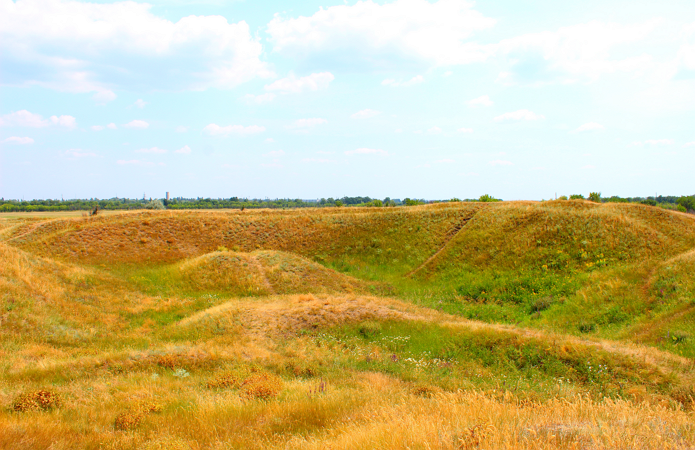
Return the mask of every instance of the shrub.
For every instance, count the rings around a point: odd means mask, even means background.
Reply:
[[[114,427],[118,430],[126,431],[134,429],[138,427],[145,416],[152,413],[160,413],[163,409],[162,405],[156,403],[151,401],[142,401],[136,406],[134,410],[121,413],[115,418]]]
[[[114,422],[114,427],[118,430],[126,431],[134,429],[138,427],[142,420],[143,414],[139,412],[124,412],[117,416]]]
[[[688,336],[686,333],[680,332],[668,333],[668,334],[670,337],[671,342],[675,345],[676,344],[680,344],[684,343],[688,340]]]
[[[591,192],[589,195],[588,200],[597,203],[601,203],[601,193],[599,192]]]
[[[651,199],[645,199],[640,202],[641,204],[651,206],[657,206],[657,202],[655,200]]]
[[[596,327],[595,323],[584,322],[580,322],[578,326],[578,330],[582,333],[587,333],[595,331]]]
[[[381,324],[377,322],[371,321],[367,321],[361,323],[358,328],[359,333],[366,338],[371,338],[380,334],[382,330]]]
[[[282,388],[282,382],[280,378],[272,374],[265,372],[259,372],[253,374],[244,380],[241,385],[241,396],[250,399],[255,399],[268,400],[276,397]]]
[[[57,393],[47,390],[39,390],[23,394],[17,397],[13,403],[12,408],[14,411],[21,412],[36,410],[47,410],[60,407],[62,403],[61,397]]]
[[[582,200],[586,198],[581,194],[575,194],[570,196],[570,200],[575,200],[582,199]]]
[[[677,209],[679,212],[685,212],[683,213],[687,212],[687,210],[683,205],[679,205],[678,204]]]
[[[242,378],[239,373],[236,373],[227,371],[219,374],[211,380],[206,383],[206,387],[210,389],[235,388],[234,389],[239,387],[242,382]]]
[[[561,196],[557,199],[560,200],[568,200],[568,197],[563,195],[564,196]]]
[[[550,295],[545,297],[539,298],[534,301],[531,306],[531,313],[537,313],[543,311],[547,309],[553,304],[553,299]]]

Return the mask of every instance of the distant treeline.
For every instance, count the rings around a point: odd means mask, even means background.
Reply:
[[[28,201],[0,199],[0,212],[15,212],[84,211],[97,209],[110,210],[166,209],[250,209],[267,208],[274,209],[320,207],[382,207],[411,206],[430,203],[463,201],[457,198],[448,200],[402,199],[359,197],[323,198],[315,200],[291,199],[253,199],[232,197],[230,198],[204,198],[140,199],[113,198],[109,199],[33,200]],[[594,201],[624,203],[637,203],[677,210],[695,212],[695,196],[622,197],[614,196],[606,198],[597,193],[591,193],[588,199]],[[500,200],[488,195],[484,195],[476,199],[465,199],[466,202],[492,202]],[[569,199],[583,199],[583,195],[572,195]]]
[[[659,206],[663,208],[677,210],[684,212],[695,212],[695,195],[689,196],[668,196],[646,197],[632,197],[622,198],[617,196],[613,196],[608,198],[601,198],[601,201],[605,203],[639,203],[654,206]]]

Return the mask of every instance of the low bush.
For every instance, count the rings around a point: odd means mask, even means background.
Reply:
[[[282,380],[275,375],[264,372],[257,372],[248,377],[241,383],[240,390],[241,396],[250,399],[270,400],[276,397],[282,388]]]
[[[59,394],[49,390],[42,390],[44,389],[22,394],[16,398],[12,405],[12,409],[17,412],[22,412],[36,410],[44,410],[44,411],[59,407],[62,405],[62,400]]]

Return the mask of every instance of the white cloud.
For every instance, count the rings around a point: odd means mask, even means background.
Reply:
[[[270,138],[266,138],[264,142],[268,143],[272,143],[277,142],[274,139],[269,137]]]
[[[402,133],[403,130],[400,128],[396,129],[395,128],[394,133]]]
[[[241,135],[242,136],[256,134],[265,131],[265,127],[261,126],[253,125],[248,126],[236,125],[229,125],[223,127],[213,123],[208,125],[204,127],[203,131],[212,136],[227,136],[231,134]]]
[[[50,121],[55,125],[61,126],[73,129],[77,127],[76,119],[72,116],[66,115],[59,116],[51,116]]]
[[[325,163],[331,163],[335,162],[334,160],[319,158],[303,158],[302,161],[305,162]]]
[[[42,115],[30,113],[28,110],[21,110],[19,111],[4,115],[0,119],[0,126],[13,126],[36,127],[34,128],[49,126],[50,122],[43,119]]]
[[[378,111],[370,109],[366,109],[359,111],[351,115],[352,118],[356,119],[360,119],[371,118],[380,114],[381,114],[381,111]]]
[[[376,68],[401,67],[405,64],[426,67],[437,65],[462,64],[486,59],[487,54],[483,46],[465,41],[475,32],[492,27],[496,21],[474,10],[472,2],[461,0],[443,0],[432,2],[425,0],[398,0],[381,5],[368,0],[358,2],[353,5],[340,5],[321,9],[310,17],[284,18],[277,14],[267,27],[274,50],[288,57],[321,61],[324,67],[332,65],[341,66]]]
[[[107,126],[107,128],[115,130],[116,128],[117,130],[117,127],[115,123],[109,123]]]
[[[427,133],[432,134],[440,134],[442,131],[442,129],[436,126],[433,126],[427,130]]]
[[[643,40],[659,25],[659,20],[652,20],[641,24],[624,25],[615,23],[606,23],[597,21],[560,28],[556,31],[550,31],[527,34],[504,40],[494,46],[498,55],[505,58],[510,65],[507,71],[500,74],[499,81],[510,84],[533,84],[555,82],[569,83],[581,81],[586,82],[594,81],[603,75],[618,72],[634,72],[646,69],[654,65],[651,56],[641,53],[628,56],[621,50],[621,58],[611,58],[611,51],[614,47]]]
[[[135,106],[141,109],[145,107],[149,102],[147,102],[141,99],[139,99],[135,101],[134,106]]]
[[[489,162],[490,165],[495,166],[509,166],[513,165],[513,163],[509,161],[505,160],[501,160],[497,159],[499,160],[494,160]]]
[[[191,152],[191,148],[187,145],[185,145],[185,146],[179,149],[174,151],[174,153],[181,154],[190,154]]]
[[[435,160],[434,163],[453,163],[456,161],[452,159],[448,159],[444,158],[446,159]]]
[[[385,86],[400,87],[406,87],[422,83],[426,80],[424,78],[422,75],[418,75],[407,81],[397,81],[394,79],[385,79],[380,83]]]
[[[452,75],[453,75],[453,71],[445,71],[442,76],[444,77],[448,77]]]
[[[690,142],[683,145],[683,147],[695,147],[695,141],[691,142]]]
[[[484,95],[479,97],[478,97],[467,102],[468,105],[472,107],[481,106],[488,107],[493,105],[494,104],[491,100],[488,95]]]
[[[288,128],[311,128],[321,124],[326,124],[328,121],[322,118],[308,118],[306,119],[300,119],[295,121],[292,125],[288,126]]]
[[[264,155],[264,156],[271,157],[278,157],[286,155],[284,154],[286,153],[282,150],[274,150],[276,151],[271,151],[265,154]]]
[[[101,131],[105,129],[105,127],[100,125],[96,125],[89,127],[94,131]]]
[[[472,133],[473,131],[473,129],[471,128],[459,128],[457,131],[457,132],[462,133]]]
[[[674,144],[674,140],[672,139],[658,139],[656,140],[648,140],[644,141],[644,144],[648,145],[659,146],[666,145],[670,145]]]
[[[536,114],[529,110],[525,109],[503,114],[494,118],[494,121],[498,122],[509,121],[516,121],[527,120],[532,121],[546,118],[542,115]]]
[[[2,0],[0,4],[0,52],[3,56],[3,83],[11,85],[36,85],[68,92],[97,92],[97,100],[108,100],[109,94],[104,93],[113,88],[178,90],[183,89],[230,88],[257,77],[273,76],[266,63],[260,60],[263,45],[252,35],[247,22],[229,23],[222,15],[208,16],[189,15],[173,22],[151,13],[151,5],[137,2],[91,3],[66,0],[39,1],[35,0]]]
[[[377,155],[388,156],[388,152],[385,151],[381,149],[362,148],[358,148],[358,149],[348,151],[344,151],[346,155]]]
[[[3,142],[7,143],[22,144],[22,145],[29,144],[33,144],[35,140],[29,137],[21,137],[13,136],[5,139]]]
[[[333,81],[335,77],[329,72],[324,72],[320,73],[313,73],[310,75],[305,77],[297,78],[292,74],[285,78],[276,81],[270,84],[265,86],[265,90],[282,94],[296,94],[308,91],[317,91],[327,89],[331,81]]]
[[[92,96],[92,99],[96,101],[99,104],[105,104],[116,99],[117,95],[110,90],[104,89],[106,90],[98,90],[97,93]]]
[[[248,94],[243,97],[248,103],[263,104],[271,102],[276,96],[274,93],[269,92],[264,94],[258,95]]]
[[[141,120],[134,120],[124,125],[124,127],[128,128],[141,129],[145,129],[149,127],[149,123],[145,121]]]
[[[593,122],[589,122],[582,125],[575,130],[575,132],[584,132],[589,131],[602,130],[605,128],[603,125]]]
[[[183,133],[188,131],[190,127],[186,126],[177,126],[175,129],[176,132],[179,133]]]
[[[80,149],[70,149],[65,152],[65,156],[72,158],[73,158],[96,157],[98,155],[92,152],[87,152]]]
[[[134,151],[137,153],[148,153],[159,154],[163,154],[167,152],[167,150],[156,147],[151,147],[153,148],[142,148],[138,150]]]
[[[154,165],[154,163],[146,161],[140,160],[117,160],[117,164],[120,165],[131,165],[146,166],[150,166]]]
[[[66,115],[56,116],[52,116],[48,119],[44,120],[41,115],[32,113],[26,110],[20,110],[0,117],[0,126],[18,126],[39,128],[53,125],[62,126],[68,128],[76,128],[77,125],[76,120],[73,116]]]

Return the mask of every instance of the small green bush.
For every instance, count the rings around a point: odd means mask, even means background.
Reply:
[[[584,322],[580,322],[578,325],[578,330],[582,333],[589,333],[595,331],[596,327],[596,323]]]
[[[601,193],[599,192],[591,192],[588,198],[588,200],[596,203],[601,203]]]
[[[581,194],[575,194],[570,196],[570,200],[585,199],[585,197]]]
[[[358,328],[359,333],[366,338],[371,338],[376,336],[380,334],[382,330],[382,327],[380,323],[372,321],[367,321],[361,323]]]
[[[553,300],[552,296],[547,296],[535,300],[531,306],[531,313],[537,313],[545,310],[549,308],[553,304]]]

